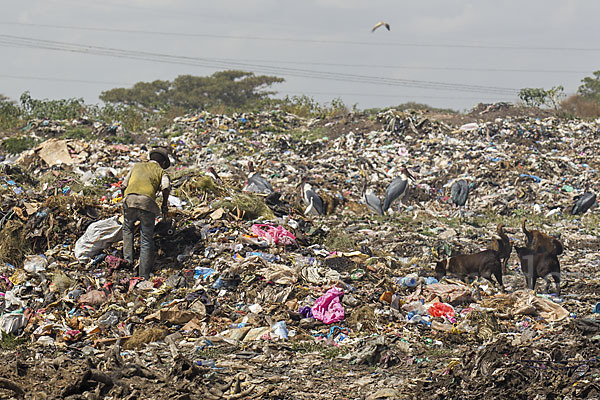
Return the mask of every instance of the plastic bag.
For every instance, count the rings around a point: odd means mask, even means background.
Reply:
[[[327,291],[324,295],[318,298],[312,308],[313,316],[316,319],[328,324],[341,321],[345,318],[344,310],[339,298],[344,292],[336,286]]]
[[[122,240],[122,227],[118,220],[118,216],[113,216],[113,217],[103,220],[98,221],[89,225],[86,231],[76,242],[74,252],[76,257],[79,261],[90,259],[107,247],[111,243]]]
[[[27,325],[28,321],[27,317],[20,311],[11,313],[5,314],[0,317],[0,330],[8,334],[17,334]]]
[[[455,314],[454,308],[450,305],[445,303],[437,302],[436,302],[428,310],[429,314],[435,317],[441,317],[452,318],[456,315]]]
[[[48,262],[47,258],[43,255],[34,255],[32,256],[26,256],[26,260],[24,264],[24,270],[30,273],[35,274],[46,270],[47,265],[48,267]]]

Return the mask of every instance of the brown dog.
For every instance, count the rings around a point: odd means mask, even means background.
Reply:
[[[492,238],[490,245],[490,249],[496,251],[502,264],[502,271],[505,275],[507,266],[512,250],[512,245],[508,237],[503,230],[504,226],[503,224],[498,224],[497,229],[497,233],[499,238],[496,237]]]
[[[466,255],[458,255],[436,263],[436,276],[438,280],[447,274],[455,275],[466,281],[466,277],[483,277],[493,283],[491,276],[495,276],[498,283],[503,290],[502,273],[502,266],[500,262],[498,252],[491,250],[486,250],[478,253]]]
[[[526,222],[526,219],[523,219],[522,224],[522,229],[527,239],[526,243],[526,247],[531,248],[535,253],[547,252],[554,255],[558,255],[562,254],[563,250],[563,246],[561,242],[557,239],[549,235],[539,231],[535,230],[528,231],[525,226]]]
[[[542,277],[546,282],[546,292],[548,292],[550,287],[550,277],[551,275],[555,282],[557,295],[560,296],[561,291],[560,286],[560,265],[557,256],[547,252],[535,252],[531,249],[524,247],[515,246],[521,265],[521,269],[524,275],[525,275],[527,287],[532,290],[535,290],[536,282],[539,277]]]

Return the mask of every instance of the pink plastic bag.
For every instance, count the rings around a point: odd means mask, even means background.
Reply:
[[[295,244],[295,236],[291,233],[281,226],[276,227],[266,224],[254,224],[251,228],[252,233],[260,238],[264,238],[269,244],[284,245],[290,245]],[[265,230],[262,228],[268,228]]]
[[[324,295],[317,299],[312,309],[313,317],[327,324],[338,322],[343,320],[345,315],[344,310],[339,298],[344,293],[339,287],[333,287],[327,291]]]

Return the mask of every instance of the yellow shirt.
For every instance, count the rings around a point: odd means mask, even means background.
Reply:
[[[151,160],[152,161],[139,163],[135,164],[123,183],[126,188],[125,193],[125,203],[127,207],[138,208],[152,212],[156,215],[160,214],[160,209],[155,201],[157,192],[166,189],[170,188],[170,182],[168,176],[158,162]]]

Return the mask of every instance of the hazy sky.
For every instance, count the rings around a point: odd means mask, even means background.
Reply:
[[[116,87],[128,87],[137,81],[170,80],[181,74],[206,76],[223,69],[237,69],[286,78],[284,83],[273,86],[280,96],[306,94],[322,102],[339,97],[349,106],[357,104],[359,108],[382,107],[413,101],[462,110],[469,109],[479,102],[515,101],[519,88],[563,85],[568,93],[575,92],[582,78],[600,68],[599,24],[600,2],[589,0],[454,1],[350,0],[224,0],[218,1],[166,0],[21,0],[2,2],[0,21],[0,93],[15,99],[28,89],[35,98],[59,98],[82,97],[89,103],[97,103],[100,92]],[[391,31],[382,27],[372,33],[370,28],[379,21],[389,22]]]

